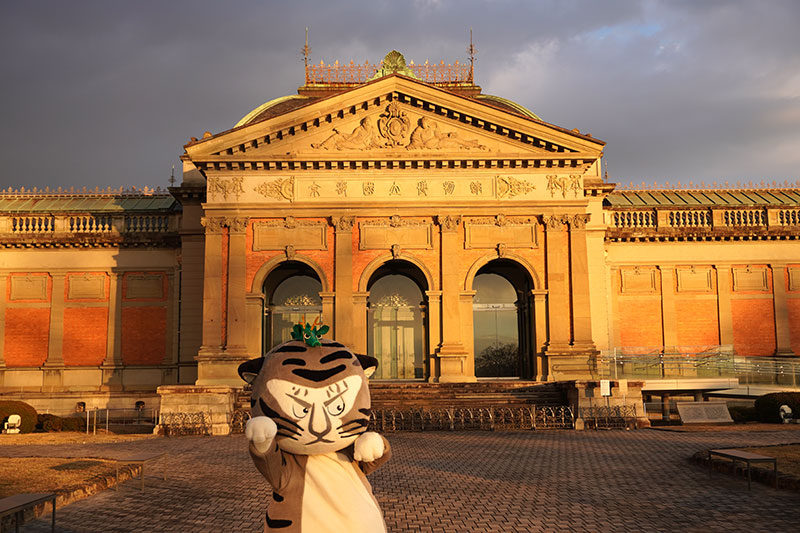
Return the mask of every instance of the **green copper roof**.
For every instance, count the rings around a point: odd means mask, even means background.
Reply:
[[[650,207],[682,207],[727,206],[731,207],[746,206],[800,206],[800,190],[796,189],[721,189],[717,190],[645,190],[617,191],[610,193],[603,204],[609,207],[625,208]]]
[[[95,195],[91,194],[59,195],[47,195],[26,194],[22,195],[0,195],[0,213],[35,213],[78,212],[107,213],[169,211],[174,209],[177,203],[174,197],[168,195]]]

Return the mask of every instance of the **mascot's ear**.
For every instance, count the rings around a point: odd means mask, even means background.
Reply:
[[[249,360],[239,365],[238,369],[238,373],[243,380],[250,384],[252,383],[262,368],[264,361],[264,357],[260,357],[258,358]]]
[[[363,369],[364,373],[367,378],[371,377],[374,373],[378,366],[378,360],[372,356],[361,354],[355,354],[361,365]]]

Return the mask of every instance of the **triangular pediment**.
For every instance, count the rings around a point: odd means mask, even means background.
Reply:
[[[587,162],[602,155],[603,142],[500,109],[402,76],[392,75],[337,95],[322,99],[290,112],[225,132],[186,146],[187,154],[195,161],[249,160],[260,161],[295,159],[303,161],[369,159],[515,158],[532,159],[582,158]]]

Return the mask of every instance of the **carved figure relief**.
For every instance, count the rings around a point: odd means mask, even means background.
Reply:
[[[551,193],[551,197],[555,196],[556,192],[561,192],[562,198],[566,198],[567,192],[573,192],[575,197],[577,198],[582,188],[581,183],[581,177],[578,173],[568,176],[547,175],[548,183],[547,188]]]
[[[272,198],[279,200],[284,200],[293,201],[294,197],[294,177],[289,177],[287,178],[281,178],[268,182],[264,182],[254,188],[254,191],[265,197]]]
[[[363,117],[356,128],[350,133],[339,132],[335,127],[333,130],[333,134],[320,143],[312,143],[311,147],[317,149],[323,149],[328,150],[332,149],[341,150],[345,149],[362,150],[380,147],[381,143],[376,138],[375,130],[370,121],[369,117]]]
[[[386,110],[380,117],[377,122],[379,134],[386,140],[386,146],[403,146],[406,142],[405,137],[408,131],[410,125],[410,121],[398,102],[394,101],[387,106]]]
[[[236,177],[228,179],[225,179],[217,177],[210,177],[207,181],[207,191],[213,196],[221,196],[223,200],[227,200],[229,195],[234,195],[236,200],[239,200],[239,195],[244,193],[243,186],[243,177]]]
[[[527,194],[533,191],[537,187],[528,181],[519,179],[509,176],[505,177],[501,176],[497,176],[497,197],[502,198],[506,197],[511,198],[520,195]]]
[[[485,150],[486,146],[480,144],[478,140],[468,140],[460,139],[457,132],[440,132],[438,124],[434,121],[427,117],[423,117],[418,120],[418,125],[414,130],[411,135],[410,141],[406,148],[410,150],[419,149],[469,149],[471,148]]]

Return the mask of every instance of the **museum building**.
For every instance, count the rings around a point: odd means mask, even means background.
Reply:
[[[602,173],[603,142],[586,133],[551,125],[517,103],[481,92],[470,64],[409,64],[394,51],[378,64],[307,65],[304,85],[293,95],[277,98],[254,109],[229,130],[192,139],[184,146],[182,181],[167,190],[83,191],[8,189],[0,193],[0,396],[25,399],[38,408],[69,409],[76,405],[128,407],[139,401],[156,406],[170,385],[199,391],[242,386],[235,368],[287,339],[294,323],[320,321],[332,327],[329,336],[380,359],[375,379],[457,384],[490,377],[543,381],[591,378],[596,355],[631,347],[732,345],[737,355],[794,356],[800,348],[800,190],[793,187],[618,190]]]

